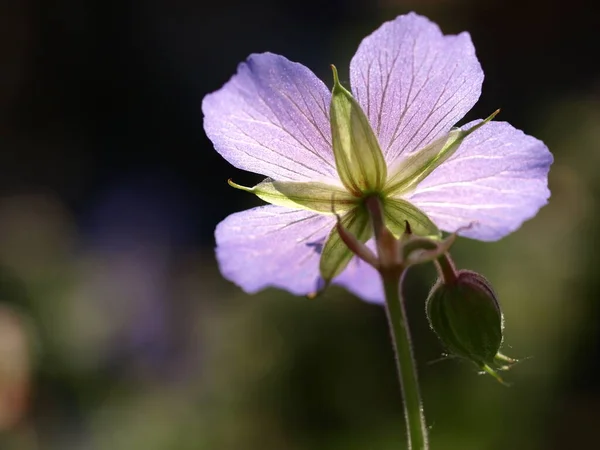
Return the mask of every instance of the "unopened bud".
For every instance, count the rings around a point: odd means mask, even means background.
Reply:
[[[502,381],[493,368],[506,369],[506,366],[500,368],[500,357],[506,358],[502,361],[514,361],[498,353],[503,339],[503,315],[495,294],[490,284],[483,276],[471,271],[459,270],[454,279],[448,281],[438,280],[431,290],[426,303],[427,313],[430,325],[448,351],[453,355],[467,359],[473,362],[481,369]]]

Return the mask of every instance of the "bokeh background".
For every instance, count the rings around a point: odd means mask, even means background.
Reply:
[[[459,360],[439,360],[443,350],[425,322],[424,300],[436,274],[428,267],[412,271],[406,290],[433,449],[462,450],[596,448],[600,416],[599,237],[600,217],[600,61],[596,39],[600,24],[589,2],[405,0],[298,1],[84,0],[1,0],[0,5],[0,449],[5,450],[309,450],[404,449],[402,408],[383,309],[335,288],[313,301],[272,289],[250,297],[220,277],[213,251],[215,225],[230,213],[260,204],[256,198],[226,186],[228,177],[248,186],[261,178],[233,168],[215,152],[202,130],[202,96],[221,87],[250,52],[272,51],[304,63],[330,84],[329,64],[335,63],[346,80],[348,63],[362,37],[396,15],[414,10],[438,22],[446,34],[469,30],[486,74],[481,100],[464,121],[485,116],[501,106],[501,118],[545,141],[556,157],[550,176],[552,199],[533,221],[499,243],[481,243],[460,239],[453,251],[458,265],[485,273],[498,291],[506,319],[505,353],[524,360],[505,376],[513,384],[508,389]]]

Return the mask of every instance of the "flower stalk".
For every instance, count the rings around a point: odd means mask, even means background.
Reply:
[[[410,238],[410,227],[407,221],[406,232],[400,240],[396,240],[392,234],[385,226],[380,200],[375,197],[368,197],[366,201],[366,207],[369,212],[378,249],[379,259],[378,269],[384,286],[386,316],[389,325],[403,400],[409,450],[428,450],[428,431],[425,419],[409,327],[402,292],[402,283],[407,267],[401,256],[400,247],[403,241]]]
[[[402,280],[405,272],[399,271],[381,271],[385,295],[385,308],[392,339],[398,373],[403,400],[408,442],[408,449],[417,450],[425,450],[429,448],[428,441],[428,432],[421,397],[415,361],[413,353],[411,337],[401,290]]]

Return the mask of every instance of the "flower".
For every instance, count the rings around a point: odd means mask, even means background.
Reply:
[[[553,158],[542,142],[503,122],[474,121],[459,128],[452,128],[479,99],[483,74],[468,33],[444,36],[436,24],[413,12],[386,23],[362,41],[350,64],[351,93],[340,85],[335,68],[333,92],[306,67],[271,53],[254,54],[238,67],[237,73],[221,89],[203,98],[204,129],[219,153],[235,167],[269,177],[254,188],[230,185],[253,193],[271,204],[230,215],[216,227],[216,253],[222,274],[251,294],[269,286],[285,289],[297,295],[311,294],[329,279],[368,301],[383,302],[382,287],[372,267],[353,256],[337,235],[332,207],[342,215],[342,224],[361,241],[372,247],[372,233],[363,199],[374,194],[382,200],[386,224],[394,234],[401,232],[407,219],[414,233],[425,235],[437,234],[439,229],[451,232],[475,222],[461,234],[484,242],[500,239],[534,216],[550,197],[546,179]]]

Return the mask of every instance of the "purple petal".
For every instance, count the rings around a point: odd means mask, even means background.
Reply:
[[[339,183],[331,146],[331,135],[328,112],[331,95],[327,87],[306,67],[275,54],[252,54],[246,62],[239,65],[237,74],[219,90],[205,97],[202,104],[205,131],[219,153],[232,164],[238,168],[271,177],[279,181],[335,181]]]
[[[296,295],[305,295],[315,292],[324,286],[319,273],[319,262],[324,241],[335,224],[335,217],[302,210],[295,210],[273,205],[267,205],[230,215],[218,225],[215,234],[217,245],[216,253],[220,268],[224,277],[238,285],[248,293],[254,293],[268,287],[275,287],[284,289]],[[367,301],[379,303],[383,302],[383,292],[379,275],[372,267],[355,257],[341,275],[335,279],[334,283],[343,286],[359,297]],[[368,244],[371,248],[376,249],[372,239]]]
[[[302,210],[295,210],[273,205],[267,205],[230,215],[217,226],[215,233],[217,247],[216,252],[221,271],[224,277],[238,285],[248,293],[254,293],[267,287],[278,287],[289,291],[297,295],[305,295],[318,290],[320,280],[319,267],[320,252],[326,237],[335,224],[335,217]]]
[[[420,149],[445,133],[470,110],[479,97],[484,76],[469,35],[465,32],[455,36],[444,36],[438,26],[424,17],[411,13],[384,24],[377,30],[363,40],[351,62],[350,75],[353,93],[369,118],[388,164],[392,165],[400,154]]]
[[[350,262],[344,272],[335,279],[333,283],[343,286],[358,297],[366,301],[376,303],[384,303],[384,295],[382,282],[380,276],[376,270],[371,266],[357,257],[354,257]],[[376,247],[373,239],[366,244],[376,253]]]
[[[475,225],[459,234],[488,242],[497,240],[519,228],[524,221],[534,216],[542,206],[546,204],[550,194],[547,185],[547,177],[553,158],[543,142],[516,129],[506,122],[490,122],[465,139],[455,154],[437,168],[405,198],[425,212],[441,229],[452,232],[475,221]],[[466,130],[479,120],[461,127]]]

